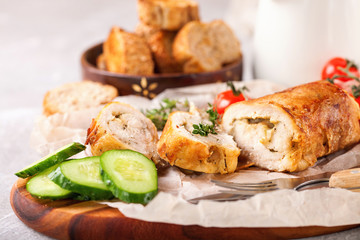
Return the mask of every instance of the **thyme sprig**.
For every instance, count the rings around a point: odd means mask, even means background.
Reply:
[[[194,130],[191,132],[194,134],[198,134],[202,136],[208,136],[209,133],[216,135],[218,133],[215,131],[215,127],[216,126],[207,124],[199,123],[198,125],[194,124],[193,125]]]
[[[187,111],[189,108],[189,102],[186,100],[185,102],[181,102],[177,100],[171,100],[167,98],[166,98],[162,100],[162,101],[159,108],[152,109],[148,110],[144,113],[146,116],[148,118],[153,122],[158,130],[162,130],[164,127],[170,113],[179,108],[185,108]]]
[[[200,123],[197,125],[198,124],[193,124],[193,128],[194,128],[192,132],[194,134],[198,134],[201,136],[208,136],[209,133],[216,135],[217,135],[216,128],[218,124],[219,115],[216,109],[213,108],[212,104],[208,103],[209,107],[209,109],[205,112],[207,112],[209,116],[209,120],[212,124],[211,125],[209,124]]]
[[[217,109],[214,108],[212,104],[208,103],[209,107],[210,108],[206,111],[209,115],[209,119],[212,123],[214,126],[218,125],[218,121],[220,116],[219,115]]]

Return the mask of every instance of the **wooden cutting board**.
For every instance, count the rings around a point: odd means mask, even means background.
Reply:
[[[356,227],[357,225],[330,227],[312,226],[308,227],[270,228],[217,228],[213,227],[209,228],[193,225],[187,226],[163,223],[148,222],[129,218],[126,217],[117,209],[91,201],[62,200],[52,201],[33,198],[26,190],[25,185],[27,180],[22,179],[18,179],[11,190],[10,201],[13,209],[18,218],[31,228],[48,236],[58,239],[80,239],[93,240],[105,239],[109,240],[114,239],[203,239],[205,240],[220,239],[224,240],[229,239],[279,239],[300,238],[332,233]]]

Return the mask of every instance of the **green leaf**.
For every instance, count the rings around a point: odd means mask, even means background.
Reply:
[[[149,118],[154,124],[158,130],[162,130],[164,127],[168,118],[169,114],[174,111],[179,107],[183,106],[187,109],[189,109],[189,104],[187,100],[183,103],[177,100],[171,100],[167,98],[166,98],[162,100],[159,107],[160,108],[147,110],[146,112],[143,112],[147,118]]]
[[[214,125],[210,125],[201,123],[197,124],[199,125],[193,124],[194,130],[191,132],[194,134],[199,134],[201,136],[208,136],[209,133],[216,135],[218,133],[215,131],[215,127]]]
[[[208,104],[210,108],[206,111],[209,115],[209,119],[215,127],[216,124],[218,124],[219,115],[216,108],[214,111],[213,105],[209,103]]]

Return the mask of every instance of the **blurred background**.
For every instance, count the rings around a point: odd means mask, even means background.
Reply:
[[[0,83],[0,109],[6,109],[36,107],[41,107],[43,97],[46,91],[64,83],[81,80],[80,56],[83,51],[89,47],[104,40],[107,36],[112,26],[117,25],[129,31],[133,31],[138,22],[136,7],[136,1],[114,0],[100,1],[96,0],[58,1],[46,1],[42,0],[26,1],[12,1],[0,0]],[[228,10],[230,0],[199,0],[200,16],[205,21],[216,19],[224,19]]]
[[[96,0],[60,1],[46,1],[42,0],[26,1],[12,1],[0,0],[0,105],[0,109],[26,108],[31,107],[37,108],[41,107],[43,95],[49,90],[66,82],[81,81],[80,55],[85,49],[104,40],[107,36],[111,27],[117,25],[132,32],[139,21],[136,8],[136,1],[110,0],[104,2]],[[289,86],[320,79],[321,69],[330,58],[337,56],[345,57],[360,64],[360,0],[294,0],[290,1],[276,0],[198,0],[201,20],[207,22],[216,19],[223,19],[230,25],[240,40],[244,58],[243,79],[248,80],[256,78],[266,79]]]

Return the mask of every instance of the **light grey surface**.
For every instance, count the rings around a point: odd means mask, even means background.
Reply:
[[[29,139],[34,120],[41,112],[42,99],[46,91],[63,83],[81,80],[81,76],[79,59],[83,50],[90,46],[103,40],[112,25],[118,25],[128,30],[133,30],[137,23],[136,5],[134,1],[117,0],[97,1],[92,0],[62,1],[47,1],[43,0],[23,1],[16,0],[12,1],[0,0],[0,137],[1,141],[0,148],[0,205],[0,239],[49,239],[25,226],[15,215],[10,206],[9,199],[10,189],[16,178],[13,173],[40,157],[34,150],[29,147]],[[207,21],[217,18],[223,18],[226,12],[229,1],[217,0],[200,0],[200,12],[203,20]],[[311,239],[360,239],[360,227],[346,232],[317,237]]]

